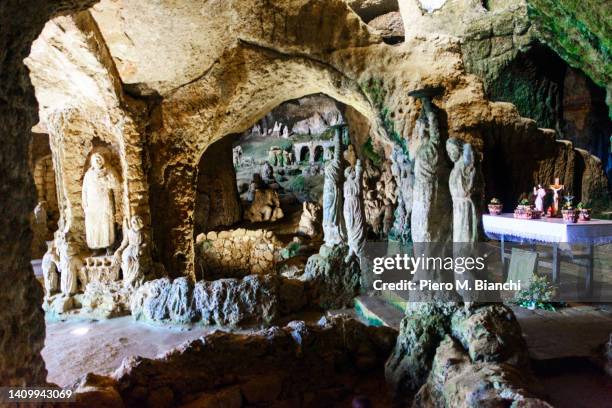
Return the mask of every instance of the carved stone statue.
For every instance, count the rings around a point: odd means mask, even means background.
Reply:
[[[340,131],[337,129],[334,138],[334,156],[332,160],[328,161],[325,167],[325,173],[323,193],[323,220],[324,240],[326,245],[331,246],[342,243],[344,239],[344,222],[342,214],[343,203],[342,194],[343,166],[341,156],[341,144]]]
[[[400,147],[395,146],[392,156],[392,166],[391,171],[398,184],[397,206],[394,214],[393,235],[394,239],[404,242],[409,241],[410,227],[410,219],[412,210],[414,173],[413,172],[413,162],[409,160],[408,154],[404,153]]]
[[[354,255],[360,260],[364,253],[364,248],[366,239],[365,216],[362,199],[362,183],[363,169],[360,160],[357,160],[355,167],[348,167],[345,171],[344,194],[343,214],[346,225],[347,239],[349,250],[347,261]]]
[[[61,275],[60,280],[60,286],[62,294],[66,296],[70,296],[74,294],[78,291],[78,280],[79,272],[83,265],[82,261],[75,244],[63,234],[58,234],[57,241],[57,248],[59,255],[59,267]],[[86,286],[87,282],[82,282],[82,286]]]
[[[415,126],[415,131],[421,142],[415,156],[413,198],[411,221],[411,229],[413,242],[445,242],[449,240],[450,211],[448,207],[451,201],[448,186],[448,169],[443,159],[441,149],[443,149],[436,111],[430,97],[425,95],[419,95],[423,104],[423,108]]]
[[[255,197],[255,193],[257,189],[265,188],[265,184],[262,179],[260,174],[258,173],[253,173],[252,175],[252,179],[249,185],[249,188],[247,194],[247,199],[250,203],[251,202],[253,201]]]
[[[280,204],[279,196],[277,191],[270,189],[257,189],[255,192],[255,197],[246,215],[250,222],[275,221],[283,217],[284,214]]]
[[[82,204],[85,215],[85,219],[86,241],[89,248],[94,249],[101,249],[110,247],[115,242],[115,227],[116,205],[115,201],[116,191],[119,187],[118,181],[114,171],[106,166],[104,157],[98,153],[94,153],[91,157],[91,166],[87,171],[83,180],[82,197]]]
[[[272,166],[269,162],[265,162],[262,167],[261,171],[261,175],[263,178],[264,182],[269,182],[274,181],[274,171]]]
[[[471,144],[465,144],[460,140],[456,138],[450,138],[445,145],[450,159],[454,162],[454,166],[450,174],[449,182],[449,186],[453,204],[453,243],[472,243],[477,241],[478,235],[478,228],[479,217],[472,197],[473,197],[478,186],[477,179],[477,172],[474,154]]]
[[[354,167],[356,163],[357,159],[357,157],[356,153],[352,144],[349,144],[343,154],[344,158],[351,167]]]
[[[116,262],[121,262],[121,269],[123,273],[123,283],[124,287],[128,287],[135,288],[141,285],[144,280],[146,271],[150,268],[150,260],[149,253],[143,231],[144,223],[140,216],[135,215],[131,217],[128,227],[127,220],[124,223],[124,237],[120,247],[116,251],[114,255]]]
[[[381,231],[383,212],[384,210],[383,203],[377,196],[375,190],[371,190],[367,192],[364,202],[366,219],[367,223],[371,226],[372,230],[375,234],[379,234]]]
[[[322,208],[318,203],[312,202],[303,202],[303,209],[301,217],[299,222],[298,229],[298,233],[305,235],[311,238],[317,237],[321,231],[320,227],[321,223],[321,212]]]
[[[232,149],[233,158],[233,164],[236,168],[240,166],[242,162],[242,157],[243,151],[242,146],[237,146]]]
[[[59,257],[55,246],[55,242],[52,240],[46,242],[48,248],[46,252],[43,256],[41,265],[43,273],[45,292],[45,296],[49,297],[60,290],[59,271]]]

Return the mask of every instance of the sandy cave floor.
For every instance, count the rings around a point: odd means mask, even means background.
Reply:
[[[153,358],[187,341],[193,340],[213,331],[213,329],[199,327],[191,330],[182,330],[150,326],[146,324],[135,321],[129,316],[100,321],[68,321],[47,323],[47,334],[42,354],[48,368],[48,380],[63,387],[71,385],[81,376],[89,372],[106,375],[110,374],[120,366],[123,359],[129,356],[138,356]]]

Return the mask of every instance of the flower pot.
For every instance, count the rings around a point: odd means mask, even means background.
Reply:
[[[514,218],[521,219],[535,219],[540,218],[541,213],[533,208],[532,206],[528,205],[518,205],[514,212]]]
[[[501,204],[488,204],[488,208],[490,216],[491,215],[499,215],[502,213],[503,205]]]
[[[591,219],[591,209],[584,209],[584,208],[579,210],[579,221],[590,221]]]
[[[572,209],[562,209],[562,214],[563,220],[567,223],[576,223],[578,219],[578,213],[576,210]]]

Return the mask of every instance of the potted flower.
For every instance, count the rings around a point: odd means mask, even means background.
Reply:
[[[589,208],[588,204],[582,203],[584,202],[579,202],[577,206],[577,209],[579,213],[579,220],[582,221],[590,221],[591,219],[591,208]]]
[[[513,303],[530,310],[540,309],[552,311],[555,311],[557,307],[564,306],[564,303],[556,301],[557,295],[557,288],[550,282],[546,276],[541,276],[536,274],[533,277],[528,287],[524,288],[517,292],[512,300]]]
[[[562,216],[564,221],[568,223],[576,223],[578,219],[578,211],[574,208],[572,203],[573,197],[574,196],[566,196],[565,199],[566,201],[562,209]]]
[[[490,215],[494,215],[494,216],[498,215],[502,213],[503,206],[501,202],[498,198],[493,198],[488,205],[488,208]]]
[[[534,219],[540,217],[539,211],[535,210],[533,206],[528,199],[524,198],[519,203],[517,207],[514,212],[514,217],[521,219]]]

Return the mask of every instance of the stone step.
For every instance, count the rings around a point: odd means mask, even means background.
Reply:
[[[359,316],[368,324],[374,326],[387,326],[398,330],[400,323],[404,313],[399,309],[382,298],[377,296],[364,296],[366,295],[355,298],[354,307],[357,314]]]

